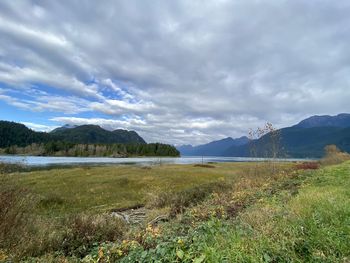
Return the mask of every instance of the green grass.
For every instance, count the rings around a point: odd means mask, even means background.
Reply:
[[[213,227],[218,230],[211,234],[205,231],[201,242],[207,245],[201,250],[209,262],[218,262],[225,256],[229,262],[348,262],[350,253],[350,163],[334,167],[327,168],[316,173],[305,182],[297,196],[293,197],[288,196],[288,193],[282,192],[277,196],[268,198],[249,208],[240,215],[236,224],[232,225],[221,222],[213,221]],[[212,252],[220,250],[219,256]]]
[[[122,262],[163,262],[350,262],[350,162],[335,166],[330,166],[313,172],[303,172],[302,178],[303,182],[297,194],[291,192],[287,189],[281,189],[277,193],[262,197],[249,207],[243,210],[236,218],[225,220],[214,217],[190,228],[185,234],[181,233],[179,225],[168,227],[167,234],[156,241],[155,248],[146,250],[139,247],[128,252],[128,256],[122,258]]]

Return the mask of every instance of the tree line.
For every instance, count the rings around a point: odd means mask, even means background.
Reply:
[[[178,150],[173,146],[159,143],[139,144],[134,143],[124,144],[119,143],[117,144],[78,144],[61,141],[52,141],[45,143],[33,143],[24,147],[20,147],[15,145],[10,146],[0,149],[0,153],[5,154],[31,155],[40,156],[59,156],[82,157],[120,157],[143,156],[179,156]]]

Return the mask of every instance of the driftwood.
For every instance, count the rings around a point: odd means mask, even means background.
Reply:
[[[164,222],[169,220],[169,216],[167,215],[159,215],[148,223],[150,225],[154,225],[159,223],[160,222]]]
[[[141,224],[145,221],[146,217],[146,209],[143,207],[139,207],[139,208],[124,210],[125,209],[120,209],[112,211],[111,216],[119,218],[129,224]]]

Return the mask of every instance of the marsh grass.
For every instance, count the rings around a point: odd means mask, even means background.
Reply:
[[[12,173],[17,172],[22,172],[26,170],[26,167],[24,165],[13,163],[14,164],[8,163],[6,163],[0,162],[0,175]]]
[[[345,152],[341,152],[335,145],[329,145],[325,147],[325,154],[324,158],[321,159],[320,162],[323,166],[330,165],[339,164],[344,162],[350,160],[350,154],[349,154]]]
[[[13,177],[17,180],[19,185],[29,189],[35,194],[39,196],[41,201],[41,206],[38,207],[37,213],[45,216],[56,217],[87,211],[94,212],[105,212],[110,210],[147,204],[151,196],[156,196],[160,193],[165,192],[175,192],[184,190],[201,185],[209,184],[216,181],[234,178],[238,175],[238,171],[248,164],[217,164],[215,169],[209,169],[201,167],[194,167],[191,165],[171,165],[155,166],[150,169],[134,166],[117,166],[91,167],[88,169],[85,167],[58,169],[52,169],[48,171],[35,171],[24,173],[14,174]]]
[[[210,172],[206,168],[187,166],[167,166],[163,165],[145,169],[135,166],[65,168],[35,171],[16,169],[6,167],[6,174],[1,174],[0,197],[0,250],[4,251],[14,259],[40,256],[46,254],[57,253],[65,256],[80,257],[88,253],[98,242],[107,242],[119,240],[128,231],[123,223],[104,213],[112,210],[143,205],[147,202],[150,192],[155,196],[160,192],[166,192],[171,188],[176,205],[181,208],[200,201],[208,194],[204,193],[220,178],[236,176],[237,169],[223,165],[220,169]],[[160,213],[169,212],[169,207],[155,208],[150,214],[148,218],[155,217]],[[183,191],[187,196],[176,195],[177,191]]]
[[[26,258],[32,262],[77,262],[84,260],[88,262],[192,262],[346,262],[350,255],[350,234],[347,221],[350,216],[349,189],[350,163],[316,169],[297,169],[295,164],[273,163],[254,163],[215,164],[215,170],[204,167],[165,165],[144,169],[140,167],[96,167],[53,170],[11,175],[21,189],[28,189],[29,193],[36,197],[37,204],[28,215],[32,215],[31,227],[20,231],[31,235],[23,235],[25,241],[16,246],[17,258]],[[147,219],[151,220],[159,215],[170,215],[170,221],[161,224],[130,227],[104,211],[118,210],[146,204],[148,210]],[[11,248],[4,244],[6,253],[10,253]],[[124,191],[130,192],[128,196],[124,195]]]
[[[170,216],[174,217],[178,214],[184,212],[186,208],[193,206],[203,201],[207,198],[214,192],[223,192],[231,188],[230,183],[222,181],[218,181],[195,186],[183,190],[177,191],[164,191],[160,193],[149,201],[147,206],[150,208],[161,208],[170,207]]]
[[[0,179],[0,248],[7,247],[15,247],[19,244],[23,242],[30,236],[30,232],[28,226],[32,220],[30,213],[35,205],[35,199],[29,192],[29,191],[19,186],[12,180],[6,176],[1,176]]]

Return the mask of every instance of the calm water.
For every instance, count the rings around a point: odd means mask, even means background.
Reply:
[[[176,158],[172,157],[161,157],[163,158],[155,157],[131,158],[116,158],[94,157],[53,157],[31,156],[17,156],[13,155],[9,156],[0,156],[0,162],[9,163],[18,163],[33,166],[65,165],[98,164],[133,164],[146,165],[169,164],[194,164],[199,163],[222,162],[238,162],[261,161],[268,160],[263,158],[230,157],[188,157],[190,156]],[[302,161],[306,159],[278,159],[281,161]]]

